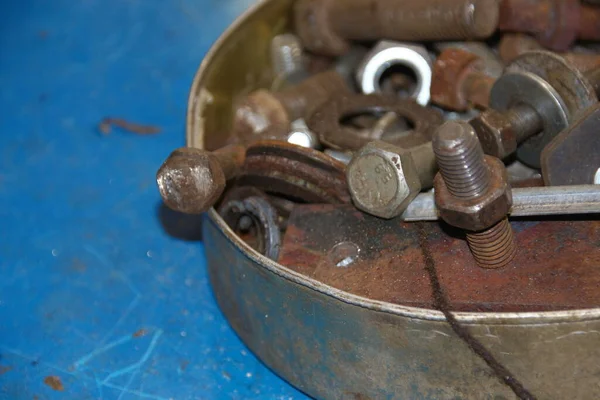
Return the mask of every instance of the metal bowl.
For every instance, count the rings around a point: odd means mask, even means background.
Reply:
[[[301,275],[258,254],[235,235],[213,209],[208,214],[203,229],[210,278],[217,301],[232,326],[249,348],[277,373],[304,392],[317,398],[346,399],[498,399],[514,398],[514,394],[493,375],[488,368],[451,329],[440,312],[371,300],[347,293]],[[539,399],[600,398],[600,308],[584,310],[516,313],[456,313],[457,318]],[[187,117],[187,142],[189,146],[216,149],[226,142],[232,115],[232,99],[259,87],[269,87],[274,79],[268,62],[271,37],[289,30],[293,0],[264,0],[240,17],[215,44],[202,63],[192,84]]]

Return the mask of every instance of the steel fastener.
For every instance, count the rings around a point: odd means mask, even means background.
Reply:
[[[288,133],[291,121],[307,117],[334,93],[350,92],[346,82],[340,74],[333,70],[325,72],[313,75],[297,85],[290,87],[278,92],[270,92],[266,90],[259,90],[243,98],[236,106],[233,125],[233,134],[243,142],[248,143],[261,138],[262,134],[268,130],[270,138],[279,139]]]
[[[400,66],[408,68],[411,72],[401,75],[407,79],[406,85],[407,97],[414,98],[417,103],[424,106],[429,103],[432,74],[432,61],[426,48],[421,45],[388,41],[380,41],[367,55],[357,69],[356,78],[361,91],[366,94],[379,93],[383,92],[381,81],[387,72]]]
[[[488,107],[490,94],[495,79],[483,73],[483,61],[474,54],[460,49],[450,48],[441,52],[434,65],[433,76],[431,88],[431,98],[433,103],[454,111],[466,111],[473,106],[484,109]]]
[[[391,97],[379,95],[349,95],[343,94],[334,96],[325,103],[315,112],[308,122],[309,128],[319,136],[323,144],[333,149],[352,150],[357,150],[374,140],[382,140],[405,148],[412,147],[430,141],[434,131],[443,121],[441,113],[434,109],[422,107],[410,99],[398,99]],[[349,118],[366,114],[373,115],[382,115],[389,112],[394,112],[399,119],[406,119],[412,129],[401,133],[395,136],[389,136],[384,139],[376,136],[382,130],[360,130],[343,125],[343,121]]]
[[[524,54],[508,65],[503,76],[497,80],[492,89],[490,97],[490,108],[471,121],[477,133],[486,154],[503,158],[517,150],[517,144],[522,143],[517,152],[518,158],[528,165],[539,168],[541,152],[545,146],[586,108],[597,102],[594,86],[582,73],[558,55],[547,51],[533,51]]]
[[[511,261],[516,253],[516,249],[512,229],[506,216],[512,204],[511,189],[507,181],[506,171],[501,161],[491,156],[485,156],[473,128],[466,122],[447,122],[438,129],[433,140],[433,147],[440,172],[435,179],[435,200],[442,218],[451,225],[467,230],[466,236],[472,253],[478,264],[485,268],[501,268]]]
[[[449,42],[446,41],[434,43],[434,47],[437,52],[441,53],[446,50],[452,48],[463,50],[476,55],[482,62],[482,72],[493,78],[497,78],[502,75],[505,66],[503,61],[490,46],[484,42],[472,41],[451,41]]]
[[[277,211],[267,200],[261,197],[255,197],[251,196],[242,200],[232,200],[225,203],[219,207],[218,212],[228,225],[237,233],[242,233],[254,230],[253,238],[255,242],[253,247],[260,253],[271,259],[277,261],[281,245],[281,235],[279,227]]]
[[[364,41],[385,39],[401,41],[447,40],[468,40],[489,37],[496,29],[500,12],[497,0],[431,0],[413,1],[375,0],[301,0],[295,3],[294,16],[296,29],[306,48],[316,53],[338,56],[348,51],[351,40]]]
[[[499,54],[503,61],[507,63],[511,62],[519,56],[529,51],[540,50],[544,49],[542,45],[534,38],[526,34],[514,33],[508,33],[503,35],[498,47]],[[596,54],[577,52],[565,52],[558,54],[572,64],[577,69],[584,72],[596,69],[600,66],[600,56]]]
[[[596,7],[581,5],[579,1],[569,0],[502,0],[500,6],[499,29],[505,31],[532,33],[540,43],[547,48],[557,51],[565,51],[573,44],[576,39],[589,40],[600,40],[600,10]]]
[[[422,189],[431,187],[437,168],[431,142],[409,149],[405,149],[380,141],[376,141],[368,144],[355,153],[347,169],[347,181],[355,206],[363,211],[376,216],[387,219],[400,216]]]
[[[228,146],[213,152],[192,148],[181,148],[173,151],[157,172],[157,183],[162,198],[166,205],[177,211],[190,214],[200,214],[206,211],[215,204],[225,189],[226,181],[237,176],[244,161],[245,153],[245,148],[241,146]]]

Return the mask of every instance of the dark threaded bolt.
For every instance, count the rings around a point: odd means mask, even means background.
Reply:
[[[433,139],[433,146],[440,172],[448,191],[453,197],[463,200],[476,200],[484,194],[491,184],[490,172],[485,161],[483,150],[472,127],[468,123],[455,121],[456,122],[448,122],[438,129]],[[512,229],[506,217],[499,222],[487,229],[477,232],[467,232],[467,242],[478,265],[485,268],[499,268],[504,266],[516,255],[516,247]]]
[[[505,112],[506,118],[510,120],[516,135],[516,140],[517,144],[522,142],[539,132],[543,126],[543,122],[540,116],[532,107],[525,104],[517,104]]]
[[[450,193],[456,198],[472,198],[477,197],[487,190],[489,183],[489,173],[484,160],[484,153],[473,130],[460,123],[446,123],[438,130],[433,139],[433,146],[438,166]]]
[[[195,148],[181,148],[173,151],[157,172],[157,183],[162,198],[166,205],[174,210],[189,214],[200,214],[206,211],[215,204],[223,192],[227,180],[237,176],[245,158],[245,148],[241,146],[228,146],[214,152],[210,152]]]
[[[426,0],[408,1],[386,0],[299,0],[295,7],[295,25],[304,44],[310,51],[336,56],[342,55],[349,49],[351,40],[360,41],[379,40],[384,37],[389,40],[410,41],[439,40],[469,40],[487,38],[495,32],[499,16],[498,0]]]

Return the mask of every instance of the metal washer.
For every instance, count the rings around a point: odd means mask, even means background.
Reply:
[[[492,108],[501,111],[505,111],[516,105],[524,104],[534,108],[543,121],[543,128],[542,132],[523,143],[517,151],[518,158],[525,163],[536,168],[540,168],[540,158],[543,148],[559,133],[569,125],[569,113],[560,95],[550,84],[535,74],[526,72],[507,73],[500,78],[493,87],[490,96],[490,104]]]

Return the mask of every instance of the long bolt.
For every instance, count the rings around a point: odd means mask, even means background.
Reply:
[[[544,47],[534,38],[525,34],[515,33],[506,33],[501,40],[498,49],[500,57],[505,63],[509,63],[525,52],[544,49]],[[579,70],[585,72],[596,69],[600,67],[600,56],[596,54],[568,52],[558,53]]]
[[[539,41],[547,48],[557,51],[566,51],[576,39],[589,40],[600,40],[600,10],[596,7],[581,5],[579,1],[573,0],[502,0],[500,4],[500,11],[499,30],[534,34]]]
[[[518,145],[543,130],[543,122],[541,117],[534,108],[523,103],[514,106],[503,112],[490,109],[482,113],[470,122],[477,132],[485,153],[500,158],[504,158],[511,154],[516,150]],[[585,72],[585,76],[598,95],[600,95],[600,68]],[[514,133],[506,136],[497,134],[504,131]],[[509,125],[508,130],[506,125]]]
[[[474,132],[467,124],[455,123],[447,123],[437,131],[433,141],[433,147],[440,172],[450,194],[459,201],[476,201],[484,195],[491,183],[490,173],[484,159],[484,153]],[[466,237],[473,255],[479,265],[486,268],[499,268],[505,266],[516,255],[516,247],[512,230],[507,217],[503,219],[487,229],[479,232],[467,232]]]
[[[189,214],[200,214],[206,211],[215,204],[223,192],[227,181],[237,176],[244,161],[245,155],[245,148],[241,146],[228,146],[213,152],[210,152],[195,148],[181,148],[173,151],[157,172],[157,183],[162,198],[166,205],[174,210]]]
[[[296,3],[295,12],[295,21],[299,35],[308,49],[318,53],[324,53],[334,56],[340,55],[347,51],[351,40],[362,41],[373,41],[383,38],[400,41],[445,40],[468,40],[489,37],[496,30],[499,13],[499,6],[497,0],[416,0],[408,1],[386,0],[301,0]]]

